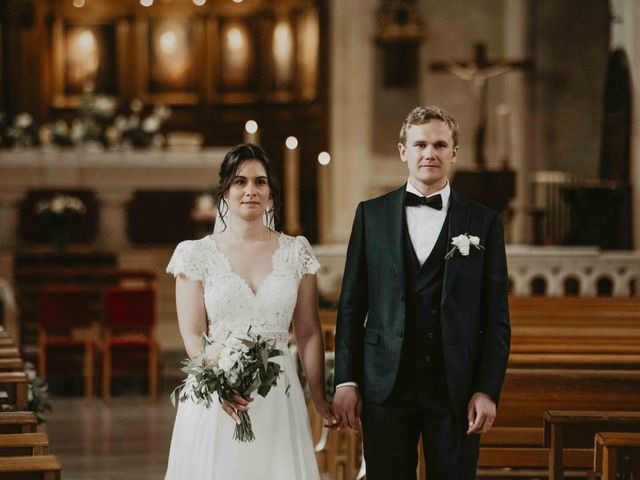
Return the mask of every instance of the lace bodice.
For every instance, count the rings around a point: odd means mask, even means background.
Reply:
[[[183,274],[193,280],[201,281],[204,289],[204,302],[209,324],[209,334],[213,334],[218,327],[224,327],[233,332],[240,332],[250,326],[252,332],[282,341],[288,340],[288,331],[297,299],[298,289],[300,281],[305,274],[314,274],[320,266],[306,238],[301,236],[293,237],[281,234],[278,240],[279,244],[272,258],[272,271],[267,275],[254,293],[244,279],[234,272],[226,255],[218,249],[214,239],[210,236],[197,240],[182,241],[177,247],[167,267],[167,272],[174,275]]]

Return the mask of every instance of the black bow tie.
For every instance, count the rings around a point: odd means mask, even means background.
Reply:
[[[420,206],[425,205],[438,210],[441,210],[443,206],[442,199],[441,195],[439,194],[428,197],[419,196],[407,191],[405,194],[404,206]]]

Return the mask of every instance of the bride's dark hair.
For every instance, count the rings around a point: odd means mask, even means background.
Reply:
[[[276,229],[280,222],[279,214],[281,207],[281,189],[279,181],[275,174],[275,168],[265,152],[261,147],[254,144],[240,144],[231,149],[225,156],[219,171],[219,181],[217,189],[217,196],[218,218],[223,224],[225,230],[227,225],[224,219],[224,217],[228,211],[228,205],[223,195],[229,190],[240,166],[244,161],[251,160],[257,160],[262,164],[266,172],[269,187],[273,206],[265,212],[268,221],[267,225],[273,225]]]

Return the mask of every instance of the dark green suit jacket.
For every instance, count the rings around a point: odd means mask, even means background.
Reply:
[[[388,194],[359,204],[356,213],[348,248],[337,321],[335,383],[357,382],[365,402],[383,403],[391,392],[398,375],[404,338],[406,306],[405,301],[406,286],[403,244],[403,200],[406,186]],[[510,331],[508,307],[508,279],[502,223],[498,215],[484,206],[459,196],[452,189],[449,208],[448,251],[453,237],[462,234],[478,236],[484,251],[471,247],[468,257],[457,253],[445,263],[444,282],[441,300],[441,328],[446,377],[450,399],[458,412],[466,411],[466,404],[474,392],[483,392],[491,396],[497,404],[507,365],[510,341]],[[418,277],[416,291],[424,286]]]

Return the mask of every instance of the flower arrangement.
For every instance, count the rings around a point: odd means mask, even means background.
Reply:
[[[165,143],[165,138],[162,132],[162,126],[172,113],[169,107],[155,104],[145,117],[143,113],[145,107],[141,100],[135,99],[130,102],[129,110],[117,114],[117,103],[112,97],[94,93],[88,86],[84,91],[77,116],[69,121],[62,119],[44,123],[37,127],[32,116],[28,113],[22,113],[16,116],[11,124],[7,124],[7,117],[0,114],[0,126],[4,126],[4,136],[10,146],[30,147],[41,146],[46,148],[51,146],[70,147],[81,145],[93,147],[99,150],[104,148],[111,149],[130,146],[140,148],[152,147],[161,149]]]
[[[5,124],[5,136],[9,143],[10,144],[17,147],[33,147],[37,142],[37,132],[33,118],[29,113],[23,113],[16,115],[11,124],[7,125],[7,118],[3,115],[0,119],[0,123]]]
[[[276,348],[274,342],[259,335],[253,335],[249,328],[244,334],[237,336],[225,329],[222,335],[219,331],[210,337],[202,335],[200,355],[193,360],[185,359],[182,371],[189,375],[171,394],[172,404],[190,399],[199,404],[203,404],[208,408],[216,397],[229,400],[234,394],[247,398],[255,391],[264,398],[277,383],[278,378],[285,373],[279,364],[268,359],[283,355],[282,351]],[[252,442],[255,438],[248,412],[238,411],[240,422],[236,424],[233,439],[239,442]]]
[[[46,419],[43,414],[52,410],[49,400],[48,384],[41,378],[37,376],[35,368],[33,364],[29,362],[25,362],[25,373],[27,374],[28,382],[28,388],[27,409],[36,413],[38,424],[44,423]]]
[[[461,256],[468,256],[470,252],[470,247],[472,246],[478,250],[482,250],[485,248],[480,243],[480,239],[476,236],[472,236],[465,233],[452,238],[451,244],[454,246],[449,250],[445,256],[445,259],[448,260],[455,255],[456,251],[460,253]]]
[[[48,200],[43,200],[37,203],[35,209],[36,213],[44,218],[45,225],[53,242],[59,251],[65,250],[68,241],[71,228],[77,219],[86,212],[86,208],[83,202],[79,198],[61,194],[57,194]]]

